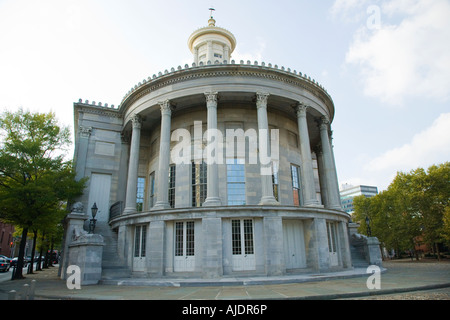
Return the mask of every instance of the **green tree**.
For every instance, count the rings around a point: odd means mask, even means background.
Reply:
[[[360,232],[365,234],[365,219],[367,215],[370,219],[372,234],[377,237],[386,247],[395,249],[397,253],[407,250],[414,250],[416,244],[420,238],[431,247],[434,247],[438,254],[438,259],[440,258],[437,244],[450,240],[450,220],[448,216],[450,195],[450,162],[431,166],[426,171],[420,167],[407,173],[398,172],[395,178],[386,190],[371,198],[358,197],[354,199],[355,212],[353,220],[361,222]]]
[[[58,125],[54,113],[32,113],[28,111],[20,110],[14,113],[6,111],[0,117],[0,214],[0,219],[9,223],[19,226],[22,230],[17,269],[15,279],[23,278],[22,272],[24,251],[28,232],[33,230],[33,226],[39,228],[53,217],[60,208],[61,201],[67,201],[81,194],[84,188],[85,180],[75,181],[75,174],[71,161],[64,161],[64,153],[70,144],[69,129]]]

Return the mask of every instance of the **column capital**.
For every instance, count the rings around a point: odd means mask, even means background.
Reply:
[[[132,127],[137,129],[141,129],[142,123],[142,117],[137,114],[135,114],[131,117]]]
[[[207,107],[217,107],[218,93],[219,92],[208,92],[204,93],[205,96],[206,97]]]
[[[302,117],[306,117],[306,113],[307,109],[311,106],[309,106],[301,102],[298,103],[298,104],[294,106],[295,111],[298,118]]]
[[[318,125],[321,131],[322,130],[327,130],[328,132],[328,127],[330,123],[329,118],[325,116],[323,116],[318,119],[317,118]]]
[[[257,92],[256,95],[256,104],[257,108],[261,108],[262,107],[266,108],[267,106],[267,104],[268,98],[270,94],[265,92]]]
[[[171,116],[171,115],[173,108],[172,104],[171,104],[170,100],[164,100],[166,101],[161,101],[157,103],[159,104],[161,111],[161,115],[167,115]]]
[[[81,126],[80,125],[79,130],[81,137],[88,138],[89,138],[92,132],[92,127],[87,127]]]

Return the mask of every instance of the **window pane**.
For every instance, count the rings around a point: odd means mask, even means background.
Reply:
[[[194,256],[194,251],[195,253],[194,247],[195,249],[194,242],[194,237],[195,239],[194,230],[194,222],[192,221],[188,221],[190,222],[186,222],[186,256]]]
[[[136,210],[140,213],[143,209],[144,198],[145,188],[145,178],[143,177],[138,177],[137,185],[136,204]]]
[[[244,220],[244,232],[245,250],[245,254],[252,254],[254,253],[253,240],[253,221],[251,220]]]
[[[227,188],[228,200],[227,198],[228,205],[245,205],[245,172],[244,159],[227,159]]]
[[[207,194],[207,165],[205,162],[199,163],[192,162],[192,207],[201,207],[206,198]]]
[[[175,256],[183,256],[183,222],[176,222],[175,227]]]
[[[142,226],[141,229],[142,233],[141,234],[141,257],[145,257],[146,253],[146,226]]]
[[[300,188],[299,177],[299,167],[295,166],[296,165],[291,165],[291,175],[292,181],[293,199],[293,203],[296,207],[301,205],[301,196],[300,192],[301,192]]]
[[[169,170],[169,180],[168,197],[168,201],[171,208],[174,208],[175,204],[175,185],[176,169],[176,165],[170,165]]]
[[[241,235],[240,220],[232,220],[232,254],[235,255],[240,255],[242,251],[241,250]]]
[[[134,253],[134,257],[139,257],[139,253],[141,240],[140,241],[141,233],[141,226],[136,226],[135,229],[135,236]]]

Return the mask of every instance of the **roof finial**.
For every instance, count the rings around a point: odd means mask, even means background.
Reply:
[[[213,19],[212,12],[216,10],[215,9],[211,7],[210,9],[209,7],[210,13],[210,19]]]
[[[215,11],[215,9],[211,7],[210,9],[209,7],[210,13],[210,19],[208,21],[208,25],[211,26],[215,26],[215,21],[212,15],[212,11]]]

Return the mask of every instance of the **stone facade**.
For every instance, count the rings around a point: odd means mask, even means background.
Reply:
[[[352,267],[347,226],[350,216],[341,210],[331,138],[331,123],[334,116],[334,104],[326,90],[314,80],[302,73],[271,64],[229,61],[222,56],[222,60],[194,63],[144,79],[127,93],[118,107],[80,100],[74,104],[75,118],[75,158],[77,177],[90,177],[85,193],[79,200],[88,211],[94,202],[99,206],[98,223],[112,231],[117,259],[132,272],[143,277],[198,276],[205,278],[218,278],[230,275],[282,275],[289,273],[346,269]],[[230,56],[235,45],[235,38],[207,32],[208,28],[194,32],[189,41],[195,59],[199,59],[196,45],[205,46],[203,38],[226,49],[226,57]],[[176,157],[190,149],[188,161],[180,162]],[[262,156],[269,156],[270,163],[264,162]],[[179,148],[186,142],[189,149]]]

